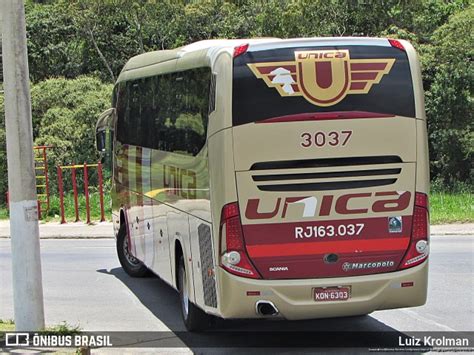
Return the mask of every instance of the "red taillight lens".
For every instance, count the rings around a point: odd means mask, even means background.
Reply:
[[[222,210],[221,217],[221,226],[227,220],[233,217],[239,216],[239,208],[237,203],[232,203],[225,205]]]
[[[405,51],[405,49],[401,42],[398,40],[392,39],[388,39],[389,42],[391,46],[400,50]]]
[[[261,278],[257,271],[251,262],[245,248],[238,204],[236,202],[228,204],[223,207],[221,215],[220,234],[220,264],[224,269],[233,274],[238,276],[250,278]]]
[[[398,269],[406,269],[420,264],[429,256],[429,238],[428,225],[429,221],[428,202],[428,197],[425,193],[415,193],[415,204],[413,216],[411,241],[408,249]]]
[[[226,239],[225,244],[226,246],[226,250],[232,250],[239,251],[244,250],[244,244],[242,236],[241,227],[239,216],[235,216],[225,220],[225,228],[226,234],[225,232]]]
[[[427,209],[429,208],[428,197],[426,194],[422,193],[416,193],[415,196],[415,206],[423,207],[423,208]]]
[[[248,50],[249,44],[245,44],[238,46],[234,48],[233,57],[235,58],[243,54]]]

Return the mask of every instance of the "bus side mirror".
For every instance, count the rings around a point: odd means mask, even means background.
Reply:
[[[114,121],[115,109],[111,108],[102,113],[99,117],[96,124],[96,147],[99,153],[105,152],[107,148],[107,138],[106,136],[108,131],[113,131],[114,125]]]
[[[100,155],[101,161],[104,165],[105,168],[111,170],[112,166],[112,159],[111,159],[113,148],[113,135],[115,119],[115,109],[111,108],[103,112],[99,117],[96,126],[95,134],[96,142],[96,148]]]
[[[106,149],[106,130],[97,130],[96,133],[96,148],[98,152],[102,154],[105,153]]]

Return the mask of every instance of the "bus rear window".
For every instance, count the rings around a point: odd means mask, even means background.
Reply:
[[[234,59],[233,76],[233,125],[235,126],[276,117],[308,113],[351,111],[358,111],[411,117],[415,117],[414,93],[408,59],[405,52],[392,47],[359,45],[354,46],[288,48],[246,52]]]

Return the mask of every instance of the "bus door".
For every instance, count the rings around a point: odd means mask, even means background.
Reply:
[[[118,143],[116,157],[119,180],[123,186],[122,190],[122,194],[126,196],[123,202],[124,207],[128,224],[128,229],[130,241],[130,249],[133,255],[139,259],[144,261],[144,221],[143,196],[140,191],[142,183],[141,166],[137,161],[141,155],[141,148],[136,146],[125,144],[120,146]]]
[[[162,279],[171,284],[173,279],[172,273],[170,253],[169,236],[166,218],[169,207],[155,200],[153,202],[153,228],[154,232],[153,243],[154,258],[152,268]]]
[[[154,264],[155,254],[155,238],[153,208],[153,201],[150,195],[152,190],[151,179],[151,163],[152,149],[146,148],[141,148],[141,188],[140,188],[143,198],[142,205],[143,229],[144,258],[142,260],[146,266],[150,267]]]

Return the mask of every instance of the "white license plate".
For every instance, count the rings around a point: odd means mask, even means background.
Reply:
[[[348,286],[342,286],[340,287],[322,287],[314,288],[314,299],[316,302],[335,301],[344,301],[350,299],[351,295],[351,288]]]

